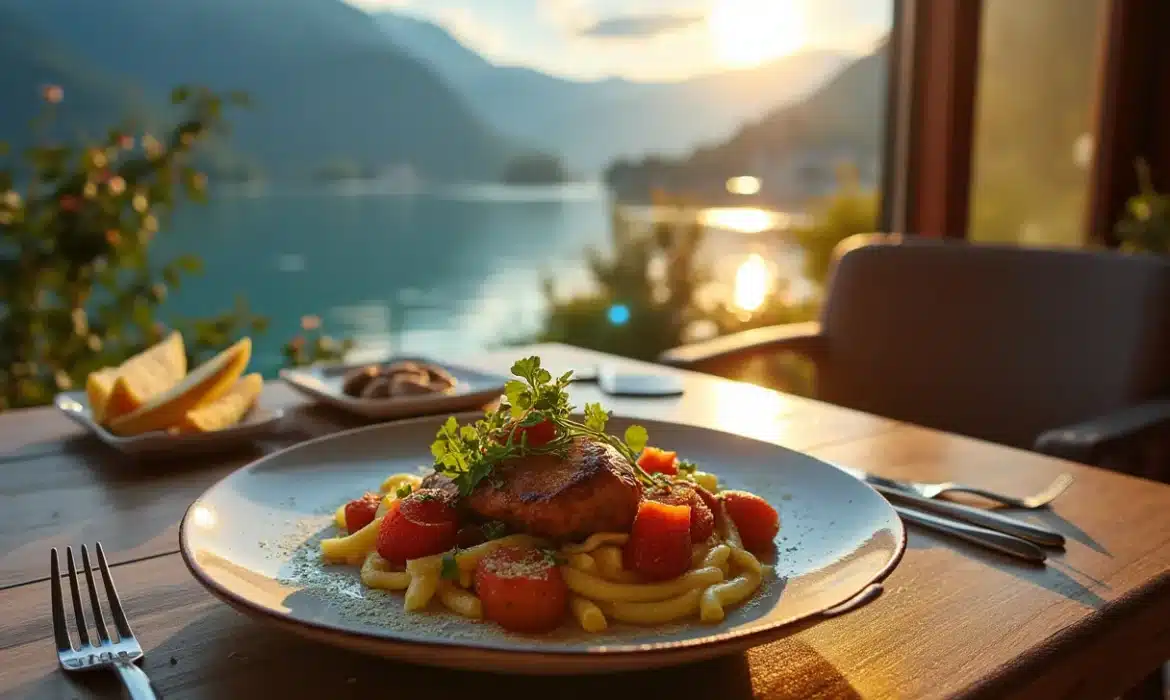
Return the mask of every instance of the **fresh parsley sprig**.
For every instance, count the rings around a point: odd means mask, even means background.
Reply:
[[[469,425],[460,426],[454,417],[450,417],[439,430],[431,447],[436,471],[451,478],[464,496],[469,495],[480,482],[489,476],[496,465],[508,459],[533,454],[553,454],[564,456],[573,440],[578,437],[589,437],[609,444],[630,462],[643,482],[651,485],[657,481],[637,466],[637,458],[649,439],[643,426],[629,426],[622,439],[604,432],[610,416],[598,403],[585,404],[583,422],[574,419],[567,389],[572,380],[572,372],[567,372],[554,380],[552,374],[541,366],[540,357],[532,356],[515,362],[510,370],[516,378],[505,383],[505,396],[498,409]],[[554,435],[550,441],[537,446],[528,445],[528,432],[518,428],[530,428],[546,422],[552,423]]]

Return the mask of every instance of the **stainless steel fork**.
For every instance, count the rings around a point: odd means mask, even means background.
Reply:
[[[66,672],[85,671],[110,668],[116,672],[124,684],[132,700],[154,700],[159,697],[146,674],[135,664],[144,657],[141,647],[133,634],[117,593],[100,541],[94,546],[106,593],[108,607],[118,634],[118,641],[112,641],[106,627],[98,593],[94,583],[88,550],[85,545],[81,545],[81,558],[93,613],[97,640],[91,641],[87,620],[77,579],[77,574],[72,546],[67,548],[66,557],[76,629],[79,645],[75,648],[71,639],[63,601],[58,551],[55,547],[51,551],[51,595],[54,633],[60,665]]]

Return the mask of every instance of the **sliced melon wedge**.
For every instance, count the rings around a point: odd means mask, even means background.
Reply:
[[[228,392],[236,384],[250,360],[251,338],[244,338],[193,370],[180,382],[169,389],[155,396],[133,412],[111,419],[108,426],[111,432],[125,436],[166,429],[178,425],[191,410],[215,401]]]
[[[211,402],[188,411],[184,418],[176,427],[179,433],[202,433],[225,429],[237,424],[255,405],[260,395],[263,384],[262,376],[258,373],[252,373],[241,378],[226,394]]]
[[[86,380],[86,391],[94,421],[100,423],[104,421],[108,402],[111,395],[117,376],[118,368],[106,367],[89,374]]]
[[[183,380],[187,372],[186,356],[182,335],[178,332],[173,332],[163,341],[132,357],[118,367],[117,374],[102,410],[103,420],[109,421],[138,410],[155,397],[166,392]]]

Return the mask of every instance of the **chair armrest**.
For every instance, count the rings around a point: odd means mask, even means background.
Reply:
[[[1158,399],[1122,409],[1090,420],[1048,431],[1039,436],[1035,443],[1035,451],[1092,465],[1106,447],[1129,441],[1151,430],[1170,425],[1170,399]]]
[[[659,358],[659,362],[676,367],[694,369],[704,369],[716,366],[725,366],[757,356],[785,351],[795,352],[815,361],[823,354],[825,342],[820,323],[814,321],[757,328],[667,350]]]

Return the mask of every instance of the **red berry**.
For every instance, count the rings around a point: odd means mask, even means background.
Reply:
[[[725,491],[719,495],[724,506],[739,532],[745,548],[753,552],[765,552],[772,549],[774,539],[779,530],[779,515],[773,507],[760,497],[744,491]]]
[[[381,501],[381,495],[374,493],[368,492],[362,497],[349,502],[345,508],[345,515],[346,529],[351,533],[357,532],[374,520],[376,513]]]

